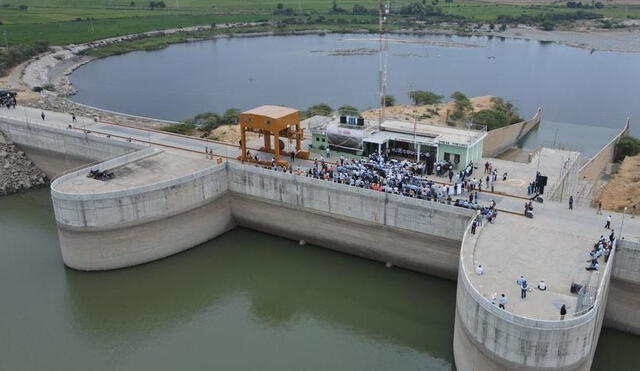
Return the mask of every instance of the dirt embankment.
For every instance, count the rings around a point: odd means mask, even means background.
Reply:
[[[640,155],[625,158],[618,171],[606,185],[599,196],[599,201],[601,201],[603,209],[622,212],[625,206],[629,208],[627,212],[632,212],[632,208],[635,204],[638,213],[640,213]]]
[[[447,116],[455,112],[455,102],[451,102],[438,104],[416,106],[410,105],[398,105],[385,108],[385,118],[397,120],[414,122],[437,125],[446,125]],[[493,108],[495,105],[492,100],[493,96],[482,96],[480,97],[470,98],[473,108],[473,112]],[[377,120],[380,109],[374,109],[363,112],[363,116],[368,120]]]

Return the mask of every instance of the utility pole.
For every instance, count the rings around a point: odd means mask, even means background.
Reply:
[[[390,11],[390,4],[388,1],[383,4],[381,0],[380,4],[379,15],[379,55],[380,59],[379,76],[379,101],[380,107],[378,121],[378,129],[380,132],[382,123],[385,117],[385,99],[387,84],[387,67],[388,45],[388,41],[385,36],[384,31],[385,31],[384,24],[386,23],[387,17]]]

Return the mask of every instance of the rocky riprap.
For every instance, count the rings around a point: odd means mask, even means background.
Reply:
[[[46,175],[28,159],[24,152],[17,149],[15,145],[0,132],[0,196],[27,191],[31,189],[40,187],[48,184],[48,179]]]

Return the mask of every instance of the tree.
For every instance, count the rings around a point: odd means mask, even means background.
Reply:
[[[349,116],[359,116],[360,114],[359,110],[356,107],[348,105],[344,105],[338,108],[338,112],[342,115]]]
[[[278,10],[282,10],[284,7],[285,6],[281,3],[278,3],[276,7]]]
[[[595,2],[594,6],[595,8],[600,9],[604,8],[604,4],[602,2],[598,1],[599,2]]]
[[[615,152],[615,161],[618,162],[623,161],[626,156],[634,156],[640,154],[640,139],[629,136],[625,136],[620,139],[616,145]]]
[[[396,100],[394,96],[390,95],[385,95],[384,98],[384,106],[386,107],[390,107],[395,105],[396,104]]]
[[[21,5],[19,5],[18,9],[21,11],[26,11],[28,10],[28,6],[23,4]]]
[[[455,101],[456,107],[458,111],[462,111],[473,108],[472,107],[472,105],[470,101],[465,94],[462,93],[458,91],[457,91],[453,93],[452,92],[451,98]]]
[[[318,115],[323,116],[329,116],[332,114],[333,110],[328,104],[322,103],[321,104],[317,104],[309,107],[306,112],[306,117],[310,117]]]
[[[206,113],[201,113],[191,118],[186,119],[184,122],[186,124],[192,125],[197,128],[204,131],[210,131],[216,128],[222,124],[221,118],[218,114],[211,112],[204,112]]]
[[[471,117],[472,121],[477,124],[486,125],[488,130],[491,130],[505,126],[507,126],[509,123],[507,115],[502,111],[494,109],[485,109],[474,113]]]
[[[427,91],[416,90],[409,92],[409,97],[415,105],[421,105],[436,104],[441,103],[443,97],[434,93]]]
[[[237,125],[239,122],[240,110],[235,108],[231,108],[227,110],[226,110],[222,117],[221,116],[220,123],[222,125]]]
[[[503,23],[503,25],[502,23],[499,29],[499,31],[506,31],[507,27],[506,24]]]

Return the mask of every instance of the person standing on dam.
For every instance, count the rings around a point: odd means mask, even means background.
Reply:
[[[606,220],[606,223],[604,228],[606,229],[610,229],[611,223],[612,218],[611,215],[609,215]]]
[[[569,210],[573,210],[573,196],[570,196],[569,199]]]
[[[563,304],[560,309],[560,319],[563,320],[564,320],[566,313],[567,313],[567,309],[565,304]]]
[[[499,300],[499,308],[506,310],[506,305],[508,302],[507,297],[506,299],[505,294],[501,294],[501,296]]]
[[[526,279],[522,281],[520,285],[521,291],[521,299],[526,299],[527,289],[528,291],[528,285]]]
[[[43,110],[41,113],[41,117],[44,122],[45,119],[45,114]]]

